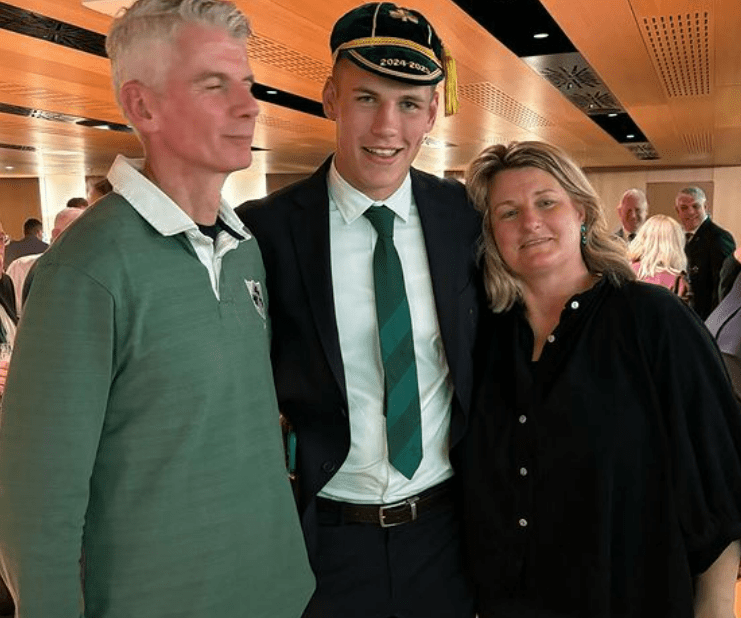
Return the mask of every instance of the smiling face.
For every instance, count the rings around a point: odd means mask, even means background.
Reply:
[[[630,194],[624,195],[618,208],[618,213],[624,230],[629,233],[635,233],[645,221],[647,217],[647,206],[645,202],[639,199],[636,195]]]
[[[335,164],[340,175],[354,187],[373,200],[383,200],[392,194],[401,184],[418,152],[424,137],[433,127],[438,107],[438,95],[433,86],[414,86],[381,77],[361,69],[347,59],[340,59],[325,86],[323,97],[325,114],[336,122],[337,146]]]
[[[575,274],[586,272],[580,246],[580,229],[584,219],[584,210],[575,204],[569,195],[553,176],[539,168],[525,167],[504,170],[497,173],[492,181],[489,192],[490,219],[496,244],[502,258],[511,271],[526,284],[536,278],[561,273]]]
[[[143,132],[148,139],[150,149],[156,148],[161,159],[165,158],[185,171],[226,174],[249,166],[252,160],[251,145],[255,122],[259,109],[251,91],[254,81],[244,42],[231,36],[224,29],[198,24],[189,24],[180,29],[170,49],[171,57],[161,86],[149,88],[148,100],[150,116]]]
[[[676,199],[675,205],[678,216],[686,232],[692,232],[696,230],[704,220],[706,215],[705,202],[699,200],[693,196],[685,193],[679,193]]]

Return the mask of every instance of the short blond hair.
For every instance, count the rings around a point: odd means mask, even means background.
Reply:
[[[635,274],[627,261],[624,243],[609,232],[600,199],[579,166],[561,149],[545,142],[525,141],[497,145],[486,148],[470,163],[466,173],[466,188],[475,207],[483,214],[483,229],[481,249],[484,265],[485,286],[492,311],[499,312],[509,309],[518,299],[522,300],[522,290],[519,280],[504,262],[495,241],[489,199],[489,193],[497,173],[506,169],[535,168],[544,171],[555,178],[573,201],[584,209],[585,217],[585,243],[581,247],[582,257],[589,273],[608,277],[617,285],[635,279]]]
[[[198,24],[222,28],[237,40],[246,40],[251,34],[248,18],[231,2],[226,0],[138,0],[112,23],[106,41],[106,50],[111,62],[112,81],[116,99],[121,108],[120,93],[121,86],[128,81],[136,79],[151,87],[158,86],[169,68],[169,59],[152,53],[158,45],[171,46],[180,28],[188,24]]]
[[[674,219],[665,215],[658,214],[649,218],[639,230],[629,246],[628,253],[630,261],[639,261],[638,277],[642,279],[646,277],[653,277],[659,272],[664,271],[677,275],[687,270],[687,258],[684,250],[685,240],[685,234],[681,225]]]

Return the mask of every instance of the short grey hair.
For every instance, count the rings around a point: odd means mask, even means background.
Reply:
[[[691,186],[683,188],[679,192],[679,194],[685,194],[691,196],[695,201],[699,202],[704,206],[707,200],[705,192],[699,187],[695,186]]]
[[[231,2],[226,0],[138,0],[112,22],[106,41],[106,50],[111,62],[112,81],[116,99],[120,105],[120,87],[131,79],[138,79],[149,86],[155,86],[168,68],[167,61],[151,56],[153,45],[157,43],[171,44],[182,25],[199,24],[221,28],[237,40],[246,40],[251,34],[248,18]]]
[[[629,196],[635,198],[640,205],[647,208],[648,206],[647,196],[646,196],[645,192],[640,189],[635,188],[631,188],[624,192],[623,196],[621,197],[620,204]]]

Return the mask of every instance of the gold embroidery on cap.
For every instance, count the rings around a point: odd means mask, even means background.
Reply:
[[[337,47],[333,55],[333,61],[335,61],[341,51],[354,49],[363,47],[392,46],[410,49],[422,54],[435,63],[438,67],[442,68],[442,64],[435,54],[433,50],[425,47],[415,42],[404,39],[393,37],[365,37],[346,42]]]
[[[418,18],[407,10],[403,8],[399,8],[395,10],[389,11],[389,16],[393,18],[400,19],[404,22],[410,21],[415,24],[418,24],[419,22]]]
[[[367,60],[354,50],[348,50],[348,54],[352,56],[359,64],[367,66],[371,71],[375,71],[379,73],[388,75],[393,79],[398,79],[412,81],[420,81],[426,85],[430,84],[430,80],[437,79],[443,75],[442,71],[438,69],[428,74],[419,75],[411,74],[401,71],[397,71],[387,67],[375,64]]]

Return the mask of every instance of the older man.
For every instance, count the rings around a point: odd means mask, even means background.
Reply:
[[[634,188],[626,191],[623,195],[617,207],[618,216],[621,222],[621,228],[614,234],[627,242],[632,241],[641,225],[645,222],[648,214],[648,203],[645,193],[639,189]]]
[[[114,190],[66,231],[39,260],[10,367],[0,428],[0,566],[23,618],[127,618],[140,617],[297,618],[311,595],[313,583],[285,469],[271,366],[264,269],[257,243],[220,197],[228,174],[251,164],[251,141],[259,108],[250,90],[254,81],[245,45],[249,30],[245,16],[231,3],[217,0],[139,0],[113,23],[106,42],[118,101],[141,140],[146,155],[143,163],[118,157],[108,175]]]
[[[692,306],[698,315],[705,320],[719,303],[720,272],[724,262],[728,256],[732,254],[736,246],[732,235],[712,221],[707,211],[707,199],[703,190],[695,185],[681,189],[676,198],[675,205],[678,217],[684,228],[687,239],[685,249],[688,260],[688,273],[693,297]]]

